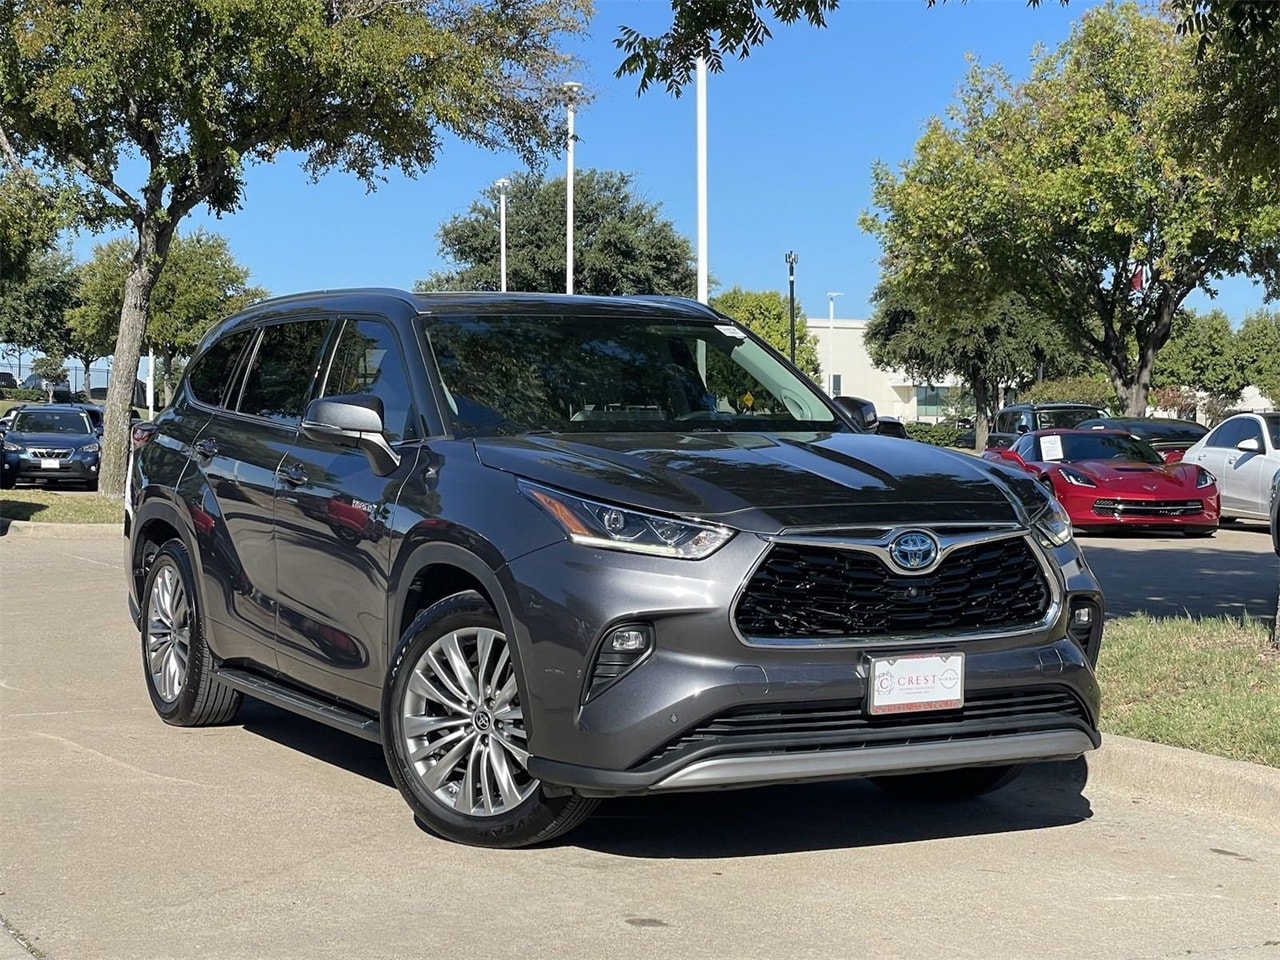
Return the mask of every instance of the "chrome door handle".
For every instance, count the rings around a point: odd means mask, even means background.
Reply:
[[[286,468],[282,467],[276,471],[276,475],[281,481],[290,486],[296,487],[306,485],[309,481],[309,476],[301,465],[295,464]]]

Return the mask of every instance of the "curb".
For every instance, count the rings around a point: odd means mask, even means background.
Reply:
[[[61,523],[7,520],[0,518],[0,537],[34,538],[41,539],[110,539],[123,538],[123,522],[95,523]]]
[[[1222,758],[1186,749],[1104,733],[1103,747],[1086,755],[1090,785],[1129,795],[1135,801],[1171,802],[1261,823],[1275,829],[1280,825],[1280,768]]]

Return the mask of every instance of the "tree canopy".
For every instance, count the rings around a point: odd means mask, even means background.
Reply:
[[[74,260],[69,253],[55,248],[36,251],[28,256],[23,270],[0,280],[0,342],[22,350],[64,354],[67,347],[65,335],[65,312],[74,304],[78,280]]]
[[[1175,323],[1175,332],[1156,363],[1154,385],[1186,388],[1198,395],[1204,395],[1217,409],[1226,409],[1236,404],[1249,381],[1248,373],[1239,355],[1237,339],[1227,315],[1220,309],[1202,313],[1185,310]]]
[[[878,235],[884,251],[882,282],[886,289],[952,322],[953,317],[977,313],[997,296],[1016,290],[1038,314],[1056,318],[1073,349],[1100,361],[1129,413],[1145,413],[1156,355],[1172,335],[1174,314],[1193,289],[1213,292],[1215,280],[1243,272],[1261,278],[1271,293],[1280,293],[1280,200],[1274,179],[1231,180],[1196,143],[1202,137],[1192,41],[1177,37],[1172,24],[1125,4],[1089,10],[1060,49],[1038,55],[1028,81],[1014,86],[1000,70],[974,67],[948,122],[933,119],[900,172],[876,165],[873,197],[880,212],[864,215],[863,226]]]
[[[736,286],[710,299],[709,305],[748,328],[783,356],[789,358],[791,329],[788,298],[778,291],[748,291]],[[809,329],[801,305],[796,302],[796,366],[814,381],[820,381],[821,374],[817,338]],[[725,395],[736,396],[743,391],[726,390]]]
[[[601,295],[650,294],[694,295],[697,286],[693,246],[661,212],[661,206],[638,198],[630,173],[585,169],[574,176],[574,288],[577,293]],[[512,176],[507,202],[507,290],[529,292],[556,292],[565,290],[566,182],[563,177],[548,180],[535,172]],[[452,218],[439,229],[440,252],[457,267],[418,281],[417,289],[455,289],[496,290],[500,288],[498,190],[493,186],[486,188],[465,214]]]
[[[1280,311],[1260,309],[1247,315],[1236,333],[1236,354],[1248,380],[1255,387],[1274,405],[1280,405]]]
[[[376,0],[300,3],[295,0],[8,0],[0,9],[0,131],[25,169],[78,190],[77,220],[91,228],[128,223],[136,233],[121,308],[107,408],[102,484],[110,495],[122,493],[129,409],[149,303],[177,225],[200,204],[219,214],[238,208],[247,166],[294,152],[312,177],[332,169],[348,171],[372,187],[387,167],[413,174],[433,164],[445,133],[485,147],[508,147],[531,163],[560,139],[564,79],[572,59],[558,49],[564,40],[586,29],[588,0],[507,0],[499,4],[469,0]],[[141,183],[121,181],[126,156],[142,160]]]

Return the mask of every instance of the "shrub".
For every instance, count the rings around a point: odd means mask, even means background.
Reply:
[[[936,446],[955,447],[958,442],[963,430],[955,426],[939,424],[910,423],[906,425],[907,436],[911,439]]]
[[[42,390],[36,390],[16,388],[9,389],[0,389],[0,399],[6,399],[27,402],[44,401],[48,398],[46,392]]]
[[[1113,386],[1102,376],[1090,376],[1086,375],[1041,381],[1018,393],[1018,402],[1074,402],[1104,407],[1116,413],[1121,411]]]

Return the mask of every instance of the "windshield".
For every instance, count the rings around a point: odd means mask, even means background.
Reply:
[[[1073,462],[1097,460],[1111,460],[1155,464],[1161,464],[1165,462],[1161,455],[1145,441],[1133,437],[1114,434],[1086,435],[1081,434],[1055,434],[1040,437],[1042,460]]]
[[[809,383],[789,372],[773,355],[732,324],[574,316],[431,316],[424,321],[460,437],[534,432],[783,431],[843,431],[847,428]]]
[[[1105,412],[1097,408],[1081,407],[1050,410],[1035,411],[1036,429],[1073,428],[1085,420],[1090,419],[1105,417]]]
[[[93,432],[86,417],[80,411],[51,411],[29,410],[20,412],[15,419],[12,428],[15,433],[35,433],[81,435],[88,434]]]

